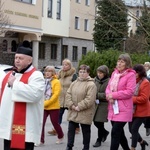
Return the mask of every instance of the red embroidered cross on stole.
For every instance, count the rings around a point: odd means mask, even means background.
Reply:
[[[15,102],[14,107],[14,116],[12,126],[12,133],[11,144],[11,148],[24,149],[25,149],[25,134],[26,128],[25,130],[26,118],[26,103],[24,102]],[[27,72],[24,73],[21,78],[20,81],[26,84],[28,83],[28,79],[32,73],[37,69],[33,68],[31,71]],[[1,97],[5,86],[3,85],[6,85],[8,78],[10,74],[9,72],[5,77],[3,81],[5,83],[2,83],[2,90]]]

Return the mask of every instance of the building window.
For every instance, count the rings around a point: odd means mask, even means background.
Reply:
[[[3,40],[2,46],[2,50],[5,51],[7,51],[7,44],[8,44],[7,40]]]
[[[48,18],[52,18],[52,8],[53,0],[48,0],[48,15],[47,13]]]
[[[79,29],[79,25],[80,27],[79,22],[79,17],[75,17],[75,29]]]
[[[89,21],[90,20],[86,19],[84,21],[84,29],[85,31],[89,31]]]
[[[138,19],[140,15],[139,14],[139,10],[137,10],[136,12],[136,16]],[[137,27],[141,25],[140,24],[138,20],[136,20],[136,25]]]
[[[81,3],[81,0],[76,0],[76,3]]]
[[[60,19],[61,19],[61,0],[57,0],[57,15],[56,13],[57,17],[55,18]]]
[[[72,61],[77,61],[78,55],[78,50],[77,46],[73,46]]]
[[[62,60],[66,58],[68,58],[68,45],[63,45],[62,48]]]
[[[17,0],[19,1],[32,4],[32,1],[34,0]]]
[[[15,40],[14,39],[11,43],[11,50],[12,52],[16,52],[17,48],[17,44]]]
[[[87,48],[86,47],[82,47],[82,55],[86,55],[87,51]]]
[[[36,0],[15,0],[18,1],[26,3],[29,3],[35,5],[36,4]]]
[[[90,4],[90,0],[85,0],[85,5],[89,6]]]
[[[51,44],[51,59],[55,59],[56,61],[57,57],[57,44]]]
[[[39,43],[39,57],[37,58],[41,59],[45,59],[45,43]]]

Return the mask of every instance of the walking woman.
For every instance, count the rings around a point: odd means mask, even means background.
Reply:
[[[137,142],[139,142],[141,146],[141,150],[145,150],[146,146],[148,146],[148,143],[144,140],[142,138],[140,134],[139,133],[139,129],[142,124],[149,115],[150,109],[150,104],[149,100],[150,96],[150,84],[148,80],[146,78],[146,72],[144,66],[140,64],[138,64],[133,67],[133,68],[136,72],[136,89],[134,93],[133,99],[134,109],[133,115],[133,119],[131,123],[129,123],[129,129],[132,135],[131,150],[135,150],[136,146],[137,146]]]
[[[45,124],[48,116],[50,116],[50,119],[55,130],[56,130],[58,139],[56,140],[56,144],[61,144],[63,141],[64,134],[60,125],[58,121],[59,117],[60,105],[59,98],[61,90],[61,86],[60,82],[57,78],[54,66],[47,66],[44,71],[45,81],[45,92],[44,109],[44,113],[43,124],[41,137],[41,141],[40,145],[44,144],[45,140]],[[37,146],[39,145],[34,145]]]
[[[104,126],[104,122],[105,122],[109,121],[107,119],[108,111],[107,106],[108,108],[108,100],[107,102],[105,92],[109,79],[109,70],[107,66],[106,65],[102,65],[97,68],[97,76],[95,78],[95,83],[97,87],[96,102],[96,108],[94,117],[93,122],[94,120],[94,125],[97,127],[98,131],[98,137],[95,144],[94,143],[93,147],[97,147],[101,146],[101,142],[104,142],[106,139],[109,133],[105,128]]]
[[[91,126],[94,114],[95,106],[95,102],[97,89],[93,79],[89,76],[90,71],[90,67],[86,65],[81,65],[79,68],[79,76],[76,81],[75,81],[72,83],[67,91],[66,98],[66,100],[68,108],[68,113],[67,118],[69,122],[68,131],[68,135],[67,146],[66,150],[72,150],[72,148],[74,145],[75,135],[75,131],[78,124],[82,125],[81,126],[83,137],[83,145],[84,145],[82,150],[89,150],[90,148],[91,128]]]
[[[108,111],[108,118],[111,122],[112,126],[111,135],[111,143],[110,150],[118,150],[119,146],[120,143],[123,149],[124,150],[130,150],[124,131],[124,127],[127,122],[131,122],[132,120],[133,108],[133,104],[132,97],[134,93],[136,85],[136,79],[135,72],[132,68],[132,65],[130,57],[128,54],[121,54],[118,59],[116,68],[114,72],[113,72],[110,80],[106,89],[106,97],[109,102]]]
[[[63,123],[62,122],[63,115],[65,111],[65,110],[69,109],[67,107],[66,100],[65,95],[66,97],[66,93],[71,83],[75,80],[76,80],[77,76],[76,71],[71,62],[69,59],[64,59],[62,62],[62,66],[63,66],[61,70],[58,73],[58,78],[61,84],[61,89],[62,87],[60,95],[60,109],[59,120],[59,124]],[[47,132],[52,135],[56,135],[57,133],[55,129],[53,129],[50,131]],[[81,132],[80,131],[79,125],[78,127],[77,125],[76,132],[77,133]]]

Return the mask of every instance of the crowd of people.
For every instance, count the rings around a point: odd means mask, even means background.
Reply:
[[[14,66],[11,71],[1,77],[0,82],[0,138],[4,139],[4,150],[34,150],[34,146],[39,146],[45,144],[45,125],[48,115],[53,126],[53,129],[47,133],[57,136],[56,144],[60,144],[64,142],[64,132],[61,125],[64,112],[67,110],[67,115],[68,125],[66,150],[73,150],[75,139],[75,135],[81,131],[83,139],[83,146],[82,150],[90,150],[91,130],[92,122],[97,129],[96,142],[92,144],[94,148],[99,147],[106,141],[109,134],[111,135],[110,150],[118,150],[120,145],[125,150],[135,150],[138,143],[141,145],[141,150],[146,150],[147,142],[142,137],[139,132],[139,128],[143,123],[146,130],[146,135],[150,136],[150,86],[150,63],[132,65],[132,62],[129,54],[121,54],[118,58],[115,69],[110,76],[108,65],[100,65],[97,69],[95,78],[90,77],[90,68],[87,63],[80,65],[78,70],[75,69],[69,59],[64,59],[62,62],[62,68],[57,75],[54,66],[46,66],[43,72],[37,71],[32,64],[32,50],[27,41],[19,46],[16,52],[14,62]],[[128,124],[128,128],[131,135],[131,146],[129,146],[124,130],[125,124]],[[107,131],[105,125],[109,120],[112,126],[111,131]]]

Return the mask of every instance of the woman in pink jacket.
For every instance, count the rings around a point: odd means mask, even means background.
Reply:
[[[133,104],[132,97],[134,93],[136,85],[136,77],[135,72],[132,68],[132,63],[129,55],[127,54],[121,54],[118,59],[116,68],[112,74],[111,78],[106,89],[106,97],[109,102],[108,109],[108,120],[110,120],[112,125],[111,136],[111,143],[110,150],[118,150],[120,143],[124,150],[130,150],[127,140],[124,133],[124,127],[127,122],[131,122],[132,121],[133,109]]]

